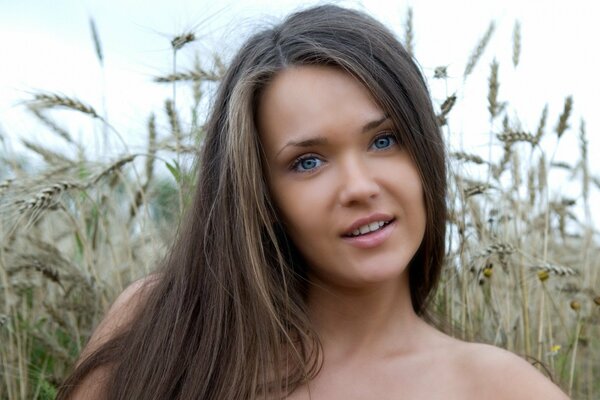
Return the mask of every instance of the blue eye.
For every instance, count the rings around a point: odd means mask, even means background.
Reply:
[[[324,162],[318,158],[314,156],[304,156],[299,158],[292,164],[291,169],[297,172],[309,172],[320,166]]]
[[[393,134],[389,133],[388,133],[378,137],[374,140],[373,145],[376,149],[381,150],[388,148],[397,143],[397,140]]]

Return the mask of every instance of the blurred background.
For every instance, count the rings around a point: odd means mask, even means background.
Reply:
[[[134,149],[145,138],[140,134],[145,123],[139,116],[162,107],[165,98],[172,95],[172,85],[157,85],[153,78],[173,72],[172,37],[192,32],[196,38],[177,53],[175,70],[189,70],[197,60],[206,67],[210,66],[213,54],[218,54],[226,61],[249,34],[260,27],[276,22],[291,11],[321,2],[284,0],[275,2],[257,0],[212,2],[181,0],[167,3],[162,1],[19,1],[1,0],[0,45],[3,55],[0,78],[0,129],[11,149],[20,149],[19,137],[47,141],[49,146],[62,146],[35,119],[28,117],[23,103],[37,91],[54,92],[80,99],[101,111]],[[595,23],[599,6],[590,1],[452,1],[420,0],[401,2],[367,0],[335,2],[369,12],[404,38],[408,8],[412,9],[414,54],[429,81],[433,98],[440,104],[452,93],[459,99],[452,113],[453,123],[449,138],[456,147],[467,141],[472,151],[488,153],[490,119],[485,112],[491,62],[497,59],[499,66],[499,101],[510,100],[509,116],[525,131],[534,131],[546,104],[550,115],[561,113],[566,96],[572,96],[571,129],[577,129],[582,118],[588,132],[598,132],[600,125],[594,99],[600,89],[600,54],[594,50],[594,38],[600,37],[600,26]],[[100,135],[92,135],[83,131],[88,150],[105,158],[121,151],[114,135],[109,135],[110,146],[100,146]],[[495,29],[467,81],[464,72],[470,56],[493,21]],[[561,150],[555,161],[573,162],[578,147],[576,135],[566,135],[561,141]],[[91,18],[95,24],[103,56],[102,65],[98,61],[90,28]],[[520,52],[517,68],[513,63],[513,39],[516,22],[520,33]],[[588,140],[590,149],[600,149],[600,135],[590,134]],[[433,80],[436,67],[447,67],[447,79]],[[81,122],[72,115],[62,116],[64,123],[80,126]],[[600,158],[590,157],[590,170],[600,171]],[[177,100],[182,104],[189,102],[190,94],[182,94]],[[501,146],[492,143],[495,153],[501,154]],[[210,96],[204,96],[203,107],[210,103]],[[571,190],[567,183],[556,190]]]
[[[320,2],[283,0],[276,2],[255,0],[241,1],[118,1],[18,1],[2,0],[0,4],[0,44],[3,55],[0,96],[3,128],[8,133],[16,135],[31,127],[18,115],[19,103],[35,90],[57,91],[84,99],[93,104],[101,103],[101,91],[105,92],[110,120],[116,126],[133,126],[136,113],[161,105],[163,95],[152,81],[153,77],[172,70],[170,38],[185,32],[193,32],[198,38],[178,55],[179,68],[189,67],[196,53],[203,57],[218,51],[226,60],[249,33],[261,26],[277,21],[291,11]],[[413,9],[415,56],[430,79],[436,66],[448,66],[448,91],[455,92],[459,89],[468,56],[492,20],[496,22],[495,32],[470,81],[462,90],[471,97],[485,99],[489,63],[495,58],[500,62],[501,96],[509,98],[524,122],[536,123],[543,104],[548,103],[551,111],[560,112],[565,96],[573,95],[575,120],[585,116],[590,133],[599,130],[592,99],[600,87],[600,55],[594,49],[594,39],[600,36],[600,27],[595,22],[599,12],[594,2],[584,1],[445,1],[425,0],[398,2],[366,1],[340,1],[335,3],[365,10],[402,36],[408,6]],[[512,39],[515,20],[521,24],[521,53],[518,69],[512,66]],[[487,130],[485,114],[472,112],[464,117],[465,131]],[[98,64],[89,25],[89,18],[94,18],[104,54],[104,69]],[[442,101],[446,94],[434,86],[434,96]],[[600,145],[598,135],[590,135],[590,144]],[[469,138],[484,143],[486,138]]]

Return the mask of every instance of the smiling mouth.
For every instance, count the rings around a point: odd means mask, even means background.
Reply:
[[[382,229],[386,226],[395,221],[395,218],[388,221],[376,221],[369,224],[366,224],[356,229],[352,232],[342,236],[350,238],[357,237],[366,236],[375,232],[377,232]]]

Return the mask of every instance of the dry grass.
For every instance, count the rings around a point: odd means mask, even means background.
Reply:
[[[496,162],[466,153],[462,150],[450,153],[453,161],[452,210],[450,241],[454,243],[448,258],[449,267],[445,269],[442,287],[438,294],[438,311],[451,319],[463,330],[461,334],[466,340],[480,340],[506,348],[521,355],[537,365],[574,398],[595,399],[600,393],[600,382],[593,377],[600,376],[600,308],[597,301],[600,284],[598,272],[600,251],[597,231],[593,228],[587,199],[553,198],[549,194],[554,193],[541,133],[548,115],[545,107],[537,135],[507,129],[495,136],[505,147],[504,155]],[[465,162],[483,166],[490,162],[493,172],[487,184],[469,184],[462,167]],[[568,98],[556,129],[559,136],[573,133],[567,127],[572,102]],[[590,178],[588,168],[580,167],[573,173],[580,177],[586,198],[590,187]],[[587,165],[587,143],[583,124],[579,133],[581,156],[579,165]],[[529,146],[518,145],[525,141]]]
[[[5,156],[0,169],[0,219],[0,387],[0,399],[52,399],[57,385],[68,371],[85,342],[115,296],[132,280],[147,273],[162,255],[194,179],[181,162],[197,151],[203,133],[197,110],[203,82],[219,80],[225,66],[217,59],[217,71],[206,72],[197,65],[189,72],[174,71],[156,82],[187,83],[196,108],[191,121],[184,120],[172,98],[165,101],[165,109],[149,115],[147,125],[147,149],[134,153],[126,152],[110,163],[85,158],[80,150],[76,158],[52,151],[40,143],[25,141],[30,156],[42,157],[46,167],[39,171],[25,171],[17,153]],[[491,66],[488,99],[482,99],[483,111],[487,107],[491,121],[490,139],[504,151],[483,157],[470,148],[450,148],[450,215],[447,263],[436,299],[436,311],[454,324],[454,334],[468,340],[486,341],[518,353],[540,368],[576,399],[597,399],[600,395],[600,246],[597,232],[591,222],[589,191],[600,190],[600,178],[589,171],[585,123],[581,122],[577,133],[570,129],[573,99],[567,98],[554,130],[558,137],[576,134],[580,144],[580,158],[576,165],[554,162],[559,147],[547,152],[545,134],[549,111],[545,105],[536,132],[528,132],[515,125],[506,111],[507,102],[499,102],[500,82],[496,60]],[[94,108],[79,100],[50,93],[35,94],[30,104],[35,117],[49,130],[77,149],[85,147],[50,117],[51,108],[65,108],[102,120]],[[554,197],[552,174],[555,169],[567,170],[580,180],[583,193],[575,198]],[[482,56],[496,25],[491,24],[467,61],[464,78],[469,76]],[[445,131],[452,128],[452,111],[459,99],[453,94],[440,104],[438,121]],[[172,40],[173,54],[196,39],[193,34],[182,34]],[[520,26],[515,24],[513,39],[513,66],[517,68],[520,51]],[[413,42],[412,12],[408,11],[405,38],[408,44]],[[97,55],[102,60],[99,37],[91,20]],[[438,67],[434,78],[448,79],[447,67]]]

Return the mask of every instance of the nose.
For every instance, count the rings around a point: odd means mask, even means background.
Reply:
[[[376,197],[380,191],[380,187],[374,178],[373,171],[370,170],[366,161],[356,157],[347,160],[340,165],[340,185],[339,196],[340,204],[344,206],[351,206],[357,204],[368,202]]]

